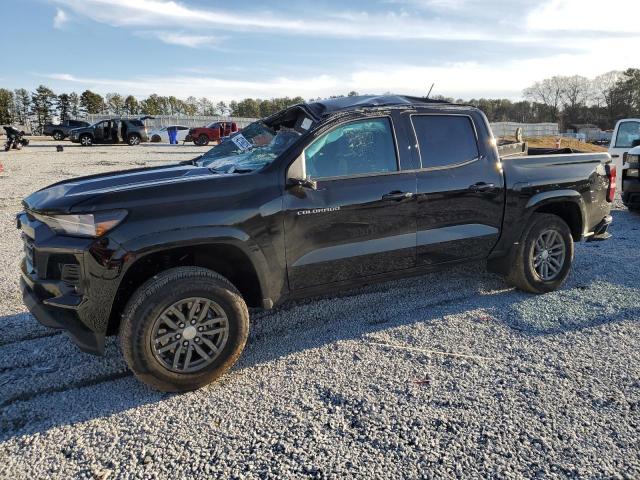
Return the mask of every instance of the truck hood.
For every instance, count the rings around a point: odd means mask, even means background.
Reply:
[[[94,130],[89,126],[85,126],[87,127],[77,127],[69,129],[69,132],[72,133],[80,133],[91,132]]]
[[[180,183],[219,175],[212,172],[207,168],[190,165],[174,164],[172,165],[113,172],[76,178],[56,183],[33,193],[23,200],[24,207],[30,210],[45,213],[67,213],[77,204],[85,202],[90,199],[114,194],[119,192],[163,188]]]

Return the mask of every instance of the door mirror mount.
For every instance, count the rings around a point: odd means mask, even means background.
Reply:
[[[307,189],[317,190],[317,182],[309,179],[289,178],[287,181],[287,187],[291,188],[296,187],[309,188]]]
[[[305,157],[303,151],[289,167],[287,174],[286,184],[288,188],[299,187],[317,190],[317,183],[307,177],[305,165]]]

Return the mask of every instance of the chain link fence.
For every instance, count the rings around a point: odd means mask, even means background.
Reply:
[[[530,123],[508,122],[496,122],[490,124],[495,137],[514,136],[517,128],[522,128],[524,137],[557,136],[559,135],[559,125],[556,123]]]

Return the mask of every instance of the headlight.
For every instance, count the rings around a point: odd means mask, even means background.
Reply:
[[[123,221],[127,214],[126,210],[113,210],[115,211],[100,212],[89,214],[59,215],[52,215],[52,216],[36,214],[34,216],[48,226],[54,231],[59,234],[72,236],[91,237],[99,237],[103,235]]]

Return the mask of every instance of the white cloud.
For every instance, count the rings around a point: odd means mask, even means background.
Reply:
[[[220,43],[223,39],[223,38],[210,35],[204,35],[190,34],[181,32],[161,31],[143,31],[138,33],[139,36],[156,38],[166,44],[182,46],[192,48],[212,47]]]
[[[159,0],[137,0],[133,2],[129,0],[53,0],[72,10],[77,14],[99,22],[122,27],[150,27],[167,26],[183,28],[214,28],[231,31],[264,31],[285,34],[310,36],[405,39],[470,40],[491,40],[494,34],[480,29],[457,29],[442,19],[426,20],[391,12],[379,14],[357,13],[344,12],[340,13],[315,11],[313,16],[294,17],[263,11],[241,11],[234,13],[231,9],[215,10],[186,6],[175,1]],[[509,41],[507,37],[503,35],[503,41]],[[517,40],[517,36],[510,39]]]
[[[378,65],[354,66],[348,71],[314,75],[312,71],[305,75],[248,75],[243,71],[238,81],[231,78],[221,78],[207,72],[192,71],[182,75],[156,76],[141,75],[123,80],[74,76],[69,74],[49,74],[44,77],[60,82],[63,88],[83,89],[88,88],[101,93],[116,91],[142,96],[154,93],[185,98],[192,95],[197,97],[204,96],[227,101],[251,97],[264,98],[301,95],[305,98],[326,97],[355,90],[361,93],[379,93],[390,91],[400,94],[425,95],[432,83],[436,83],[433,93],[457,98],[502,97],[516,99],[521,98],[521,92],[536,80],[556,75],[581,75],[592,78],[607,71],[624,69],[635,63],[635,52],[627,52],[619,46],[625,39],[604,39],[587,44],[586,50],[581,54],[542,55],[536,58],[522,58],[503,62],[499,65],[491,65],[474,62],[453,62],[435,66],[425,66],[386,62]],[[592,56],[599,60],[594,63]]]
[[[56,74],[48,78],[101,92],[117,90],[138,95],[153,93],[183,97],[194,95],[226,100],[248,97],[303,96],[307,98],[344,93],[351,90],[367,93],[390,91],[409,94],[424,94],[435,81],[434,94],[464,98],[484,96],[519,98],[522,90],[537,80],[555,75],[580,75],[591,77],[610,70],[621,70],[638,64],[635,46],[640,44],[640,29],[636,27],[640,3],[629,0],[610,0],[605,9],[593,0],[542,0],[532,8],[530,0],[514,0],[526,20],[520,28],[499,29],[499,22],[505,21],[503,1],[496,0],[387,0],[399,4],[414,4],[432,8],[457,9],[459,16],[408,15],[401,7],[386,13],[340,10],[330,12],[314,11],[314,15],[274,14],[267,11],[244,11],[239,7],[216,10],[165,0],[53,0],[78,16],[133,30],[171,44],[195,48],[215,46],[222,38],[219,32],[238,31],[324,38],[387,38],[395,40],[422,39],[457,40],[451,51],[450,60],[434,66],[428,55],[416,61],[401,55],[381,56],[375,62],[359,65],[353,60],[328,72],[319,61],[296,74],[282,75],[277,72],[290,71],[291,58],[285,58],[281,64],[270,63],[266,74],[253,65],[249,71],[225,73],[239,79],[226,78],[216,66],[212,73],[193,70],[180,75],[162,77],[136,76],[121,80],[103,79]],[[494,55],[484,62],[480,60],[483,46],[477,40],[508,43],[514,45],[499,59]],[[333,52],[318,50],[316,58],[332,58]],[[476,50],[478,61],[457,61],[474,57]]]
[[[598,0],[549,0],[539,5],[528,14],[526,23],[528,30],[549,31],[579,31],[631,33],[639,34],[638,21],[640,17],[640,3],[636,0],[611,0],[605,3]]]
[[[63,28],[64,24],[68,22],[68,16],[65,11],[59,8],[57,8],[56,15],[54,16],[53,23],[54,28],[59,29]]]

